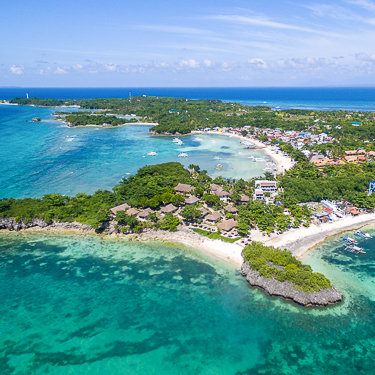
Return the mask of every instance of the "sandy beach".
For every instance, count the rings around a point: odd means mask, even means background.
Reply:
[[[364,226],[375,223],[375,213],[371,213],[369,214],[363,214],[356,217],[346,217],[333,222],[319,225],[312,224],[309,228],[302,227],[296,229],[292,229],[280,235],[273,233],[270,236],[264,235],[258,230],[251,230],[250,236],[253,241],[259,241],[268,246],[273,246],[279,248],[286,248],[292,252],[297,258],[300,258],[307,252],[330,237],[341,233],[347,231],[358,229]]]

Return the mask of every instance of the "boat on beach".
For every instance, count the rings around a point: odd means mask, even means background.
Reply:
[[[362,230],[356,230],[355,232],[354,230],[354,235],[361,238],[368,239],[372,238],[372,237],[369,233],[361,231]]]

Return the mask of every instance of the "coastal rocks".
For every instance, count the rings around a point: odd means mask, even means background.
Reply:
[[[45,220],[39,219],[32,219],[26,222],[22,219],[18,222],[17,222],[12,218],[0,218],[0,229],[7,229],[11,231],[14,230],[14,231],[18,231],[22,229],[25,229],[38,226],[39,227],[44,228],[48,226],[49,225],[43,221]]]
[[[35,227],[43,228],[48,229],[55,229],[59,231],[68,230],[90,231],[92,230],[91,226],[83,224],[76,222],[65,222],[63,223],[52,220],[52,223],[46,223],[44,220],[36,218],[25,221],[22,217],[18,223],[12,218],[0,218],[0,229],[7,229],[11,231],[18,231],[23,229],[27,229]]]
[[[304,306],[325,306],[329,304],[340,302],[343,297],[342,293],[337,290],[332,285],[332,288],[321,290],[319,292],[311,293],[306,293],[300,290],[293,288],[293,284],[289,282],[280,282],[274,279],[266,279],[259,275],[257,271],[250,269],[249,262],[243,262],[241,269],[241,273],[251,285],[259,287],[267,291],[271,295],[284,297]]]

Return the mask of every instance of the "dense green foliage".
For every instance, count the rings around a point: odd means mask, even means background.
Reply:
[[[94,125],[98,125],[109,124],[113,126],[121,125],[126,123],[137,122],[137,120],[135,119],[128,120],[114,116],[108,116],[92,114],[73,113],[66,116],[63,120],[69,123],[74,126]]]
[[[321,172],[314,164],[307,162],[301,162],[297,164],[284,175],[279,177],[280,184],[284,189],[284,197],[283,201],[287,206],[302,202],[318,202],[323,199],[348,201],[358,206],[372,209],[375,208],[375,195],[368,196],[366,192],[369,186],[369,182],[375,178],[375,163],[351,164],[332,165],[324,167]]]
[[[244,256],[244,260],[249,262],[251,269],[259,272],[259,274],[265,278],[274,278],[279,281],[282,282],[288,281],[294,284],[296,288],[303,290],[305,292],[317,292],[322,289],[326,289],[331,287],[331,283],[322,273],[314,273],[309,265],[305,265],[294,257],[288,250],[280,250],[273,247],[268,247],[259,242],[254,242],[246,246],[243,252]],[[275,265],[282,266],[279,268],[275,267]]]
[[[40,218],[49,223],[53,220],[64,222],[76,221],[82,223],[91,225],[94,229],[98,229],[109,217],[110,213],[109,208],[124,202],[140,207],[154,207],[164,203],[180,204],[185,198],[179,194],[176,194],[173,188],[179,182],[197,184],[197,180],[192,180],[188,171],[179,163],[173,162],[152,166],[146,166],[140,169],[137,174],[121,181],[119,185],[115,186],[112,192],[99,190],[92,195],[78,194],[74,197],[67,197],[60,194],[46,194],[43,198],[5,199],[0,200],[0,217],[15,218],[18,223],[21,219],[26,223],[35,218]],[[132,219],[123,217],[124,225],[137,226],[136,222],[130,223]]]

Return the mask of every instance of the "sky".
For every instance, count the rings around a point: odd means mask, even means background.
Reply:
[[[2,2],[0,16],[0,86],[47,87],[208,87],[349,86],[375,85],[375,1],[367,0],[298,1],[272,0],[203,0],[191,0],[187,2],[164,0],[139,0],[135,1],[113,0],[102,1],[76,0],[52,1],[41,0],[35,1],[13,0]]]

